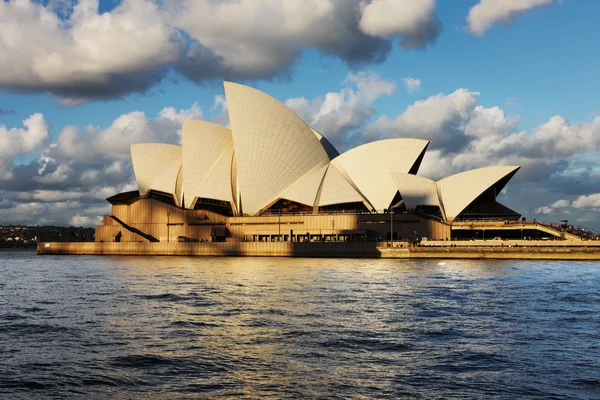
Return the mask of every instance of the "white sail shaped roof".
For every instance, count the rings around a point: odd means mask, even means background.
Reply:
[[[405,173],[416,172],[417,165],[429,142],[425,140],[415,139],[395,138],[368,143],[352,149],[335,158],[332,163],[367,199],[375,210],[379,212],[389,207],[397,190],[396,185],[390,172],[401,172]]]
[[[377,141],[354,148],[341,155],[320,133],[311,128],[286,106],[268,95],[246,86],[225,82],[225,88],[231,124],[231,129],[206,121],[184,120],[182,130],[182,146],[154,143],[131,145],[131,156],[140,196],[147,196],[150,190],[172,194],[177,205],[192,208],[199,197],[230,202],[235,214],[257,215],[281,198],[316,207],[361,202],[370,209],[380,212],[388,208],[398,190],[407,208],[413,209],[419,206],[439,206],[445,219],[451,221],[458,217],[476,201],[488,201],[488,195],[496,195],[520,167],[514,166],[488,167],[456,174],[436,182],[415,175],[429,142],[425,140],[400,138]]]
[[[225,127],[211,122],[195,120],[184,120],[182,126],[182,138],[183,188],[185,207],[192,208],[197,198],[207,198],[232,202],[231,164],[233,155],[233,144],[231,130]]]
[[[327,163],[323,163],[316,166],[299,179],[297,182],[284,191],[280,197],[285,199],[290,200],[310,206],[314,206],[318,192],[329,164]]]
[[[296,181],[319,164],[329,161],[329,157],[318,139],[308,125],[286,106],[270,96],[249,87],[229,82],[224,83],[230,119],[237,166],[238,188],[241,200],[241,213],[252,215],[259,213],[270,204],[277,200]]]
[[[321,207],[330,205],[347,203],[358,202],[366,203],[366,199],[356,190],[340,172],[335,165],[330,164],[324,177],[316,205]]]
[[[182,163],[182,149],[180,146],[158,143],[131,144],[130,149],[134,171],[139,191],[141,196],[146,196],[149,190],[155,190],[175,195],[177,186],[177,178],[181,169]]]
[[[443,179],[437,182],[438,191],[442,205],[446,220],[452,221],[457,217],[474,201],[482,194],[505,178],[509,178],[517,172],[520,166],[492,166],[471,170],[456,174]],[[497,189],[501,190],[502,186]]]
[[[233,153],[233,146],[231,142],[217,160],[210,172],[197,193],[197,197],[213,199],[230,202],[233,202],[231,176],[231,172]]]
[[[436,182],[427,178],[406,173],[392,172],[391,174],[394,181],[395,181],[397,190],[399,191],[404,203],[408,209],[414,209],[418,206],[439,206],[439,201]]]

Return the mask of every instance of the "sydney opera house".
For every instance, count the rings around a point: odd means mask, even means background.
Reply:
[[[157,241],[361,241],[410,240],[423,237],[445,239],[452,236],[452,226],[458,221],[487,219],[517,220],[520,215],[497,202],[496,197],[518,170],[519,166],[494,166],[464,172],[436,181],[417,175],[429,143],[425,140],[400,138],[377,141],[362,145],[340,154],[328,140],[282,103],[262,92],[240,84],[225,82],[225,91],[230,121],[230,128],[206,121],[184,120],[182,128],[181,146],[157,143],[131,145],[131,154],[138,190],[114,195],[107,199],[112,205],[112,211],[96,229],[96,241],[120,241],[124,242]]]

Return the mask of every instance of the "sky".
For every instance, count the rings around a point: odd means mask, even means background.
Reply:
[[[518,165],[522,167],[497,199],[527,218],[553,222],[567,218],[573,224],[600,230],[600,55],[598,51],[600,2],[593,0],[80,0],[0,0],[0,224],[94,226],[111,210],[106,198],[119,192],[137,189],[129,155],[129,144],[144,142],[180,143],[182,119],[188,118],[209,120],[229,125],[222,80],[244,83],[280,99],[342,151],[371,141],[394,137],[421,138],[432,141],[419,174],[436,180],[469,169],[495,165]]]

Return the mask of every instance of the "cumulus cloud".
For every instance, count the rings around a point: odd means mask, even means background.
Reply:
[[[108,128],[104,129],[90,125],[83,129],[73,126],[67,126],[59,132],[56,142],[45,150],[44,155],[54,160],[65,161],[101,162],[115,158],[129,159],[129,148],[130,144],[155,142],[179,144],[181,140],[181,123],[185,118],[196,119],[204,119],[204,114],[198,104],[194,103],[189,109],[176,110],[172,107],[163,108],[158,114],[156,118],[147,118],[144,112],[138,111],[129,112],[118,117]]]
[[[406,91],[411,94],[413,94],[419,91],[421,86],[421,80],[419,79],[408,77],[404,77],[403,80],[405,87]]]
[[[391,49],[393,40],[398,39],[403,47],[422,48],[435,41],[440,32],[440,24],[435,14],[435,0],[406,0],[400,3],[384,0],[245,0],[225,1],[165,0],[122,0],[110,11],[99,13],[97,0],[36,2],[32,0],[10,0],[0,2],[0,48],[4,54],[0,61],[0,88],[26,92],[47,92],[58,97],[63,104],[73,105],[92,100],[118,97],[134,92],[144,92],[163,79],[168,71],[175,70],[195,82],[225,79],[266,79],[290,75],[290,68],[304,49],[315,49],[324,55],[336,57],[350,64],[360,64],[384,61]]]
[[[538,207],[534,210],[534,214],[543,215],[548,215],[553,214],[559,210],[556,209],[561,209],[560,211],[563,213],[569,213],[569,210],[564,210],[572,205],[568,200],[560,199],[551,204],[543,206]]]
[[[534,211],[535,214],[539,214],[548,215],[553,213],[555,209],[549,206],[542,206],[537,208]]]
[[[74,104],[91,99],[117,97],[130,92],[145,91],[162,77],[165,66],[176,61],[181,51],[177,31],[165,22],[156,4],[145,0],[124,0],[109,12],[99,14],[98,9],[98,0],[81,0],[74,5],[68,17],[64,20],[52,7],[28,0],[15,0],[0,3],[0,46],[3,50],[3,56],[0,60],[0,87],[17,90],[49,92],[60,97],[65,104]]]
[[[25,128],[12,128],[0,127],[0,156],[4,167],[0,184],[0,220],[4,223],[53,224],[64,225],[96,225],[103,214],[110,212],[110,207],[105,199],[119,192],[137,189],[129,156],[129,144],[141,142],[158,142],[181,143],[181,121],[187,118],[202,119],[205,115],[197,103],[186,109],[164,108],[153,118],[146,117],[143,112],[135,111],[120,115],[108,128],[89,126],[82,129],[74,126],[67,126],[60,131],[54,142],[50,143],[50,126],[42,114],[35,114],[23,122]],[[19,157],[31,159],[27,165]]]
[[[573,202],[572,206],[575,208],[600,208],[600,193],[593,194],[580,196]]]
[[[477,36],[482,36],[489,27],[494,24],[500,22],[505,25],[511,24],[514,15],[522,13],[536,7],[551,4],[553,0],[481,0],[476,5],[471,8],[467,17],[468,28],[471,33]]]
[[[438,37],[441,31],[441,24],[437,18],[435,12],[436,0],[406,0],[399,2],[395,0],[373,0],[369,2],[361,2],[361,16],[359,24],[362,31],[370,35],[385,38],[402,37],[401,46],[408,48],[422,48],[431,43]]]
[[[86,215],[82,215],[78,212],[76,215],[72,217],[69,221],[70,225],[75,226],[86,226],[99,225],[102,221],[102,217],[98,216],[99,217],[91,217]]]
[[[430,155],[436,155],[435,165],[445,165],[447,172],[456,172],[492,164],[515,164],[524,166],[519,173],[519,177],[530,181],[538,181],[546,178],[555,173],[569,170],[575,155],[584,154],[597,151],[600,144],[600,117],[584,123],[571,123],[560,116],[551,117],[547,122],[529,131],[518,130],[519,120],[518,116],[509,116],[499,107],[484,107],[477,104],[479,93],[466,89],[459,89],[452,93],[435,95],[423,100],[417,101],[395,117],[381,116],[372,124],[365,128],[363,140],[367,141],[391,137],[414,137],[431,141],[430,149],[423,163],[425,169]]]
[[[465,147],[469,140],[464,129],[476,105],[476,101],[479,93],[470,91],[466,89],[459,89],[449,95],[441,94],[418,101],[408,107],[403,113],[392,119],[385,115],[376,120],[365,132],[368,140],[373,140],[391,137],[411,137],[432,140],[431,148],[446,151],[457,151]]]
[[[352,139],[356,136],[360,139],[360,129],[364,127],[376,111],[372,103],[381,97],[391,95],[395,90],[396,86],[394,82],[385,80],[376,74],[363,72],[349,74],[343,83],[347,85],[338,92],[330,92],[321,97],[310,100],[303,98],[296,98],[288,99],[285,103],[313,128],[322,133],[335,145],[342,151],[356,144]]]
[[[570,204],[568,200],[561,199],[554,202],[550,207],[555,208],[564,208],[569,207]]]
[[[50,124],[45,120],[43,114],[37,113],[22,121],[24,128],[14,128],[8,129],[5,125],[0,125],[0,180],[12,179],[13,175],[10,169],[12,167],[14,158],[25,155],[37,149],[40,149],[49,139],[49,134]]]

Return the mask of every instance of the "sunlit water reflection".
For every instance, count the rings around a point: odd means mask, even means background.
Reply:
[[[162,257],[71,257],[37,256],[31,252],[0,251],[0,393],[9,398],[53,397],[272,397],[507,398],[600,398],[600,271],[598,263],[552,262],[254,258]]]

